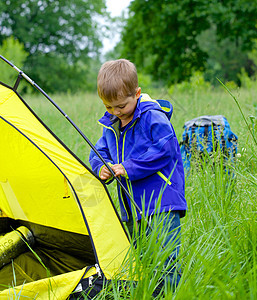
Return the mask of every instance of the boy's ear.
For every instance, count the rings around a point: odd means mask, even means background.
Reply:
[[[141,87],[138,87],[136,93],[136,98],[138,99],[140,97],[141,93]]]

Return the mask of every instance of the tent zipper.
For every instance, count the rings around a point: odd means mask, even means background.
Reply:
[[[98,276],[97,278],[100,278],[101,280],[102,276],[101,270],[98,264],[95,264],[95,266],[96,272]],[[94,276],[92,275],[93,276],[89,276],[88,281],[89,287],[92,287],[93,285]]]
[[[96,271],[99,278],[102,278],[101,270],[98,264],[95,264]]]
[[[89,285],[88,283],[89,287],[91,287],[93,286],[93,281],[94,277],[92,276],[91,275],[88,279],[89,281]]]

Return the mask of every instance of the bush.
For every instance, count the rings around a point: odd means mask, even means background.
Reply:
[[[234,90],[238,88],[238,85],[233,81],[227,81],[225,84],[229,90]]]
[[[17,40],[13,37],[10,37],[5,40],[4,40],[2,45],[0,48],[0,52],[2,56],[14,63],[17,67],[22,69],[24,63],[28,55],[28,53],[24,50],[24,46]],[[0,81],[1,81],[11,86],[13,86],[18,75],[17,71],[12,68],[7,64],[3,62],[1,62],[1,68]]]
[[[238,76],[240,80],[241,84],[241,86],[247,89],[250,89],[254,87],[255,86],[257,86],[257,83],[256,78],[250,78],[247,73],[245,69],[243,68],[242,67],[241,72]]]
[[[193,73],[193,74],[189,79],[189,81],[185,81],[174,85],[171,85],[168,90],[170,94],[173,94],[175,92],[192,92],[190,93],[197,91],[209,91],[211,88],[211,84],[208,82],[204,80],[203,72],[197,71]]]

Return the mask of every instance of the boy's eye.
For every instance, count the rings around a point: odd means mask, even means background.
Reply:
[[[123,108],[127,105],[121,105],[123,106],[118,106],[118,108]]]

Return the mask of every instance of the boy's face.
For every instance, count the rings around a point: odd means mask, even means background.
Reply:
[[[137,100],[140,96],[141,92],[141,88],[139,86],[137,89],[136,95],[111,101],[111,102],[104,99],[102,99],[104,105],[105,105],[106,109],[109,113],[114,115],[118,117],[121,121],[121,125],[124,126],[128,124],[133,118],[134,112],[136,108],[137,104]]]

